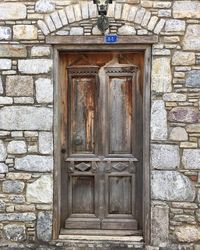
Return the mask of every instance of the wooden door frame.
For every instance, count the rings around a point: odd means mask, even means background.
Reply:
[[[53,176],[54,180],[53,199],[53,239],[58,239],[60,228],[61,194],[61,161],[60,156],[61,152],[60,141],[60,119],[61,115],[60,104],[60,91],[59,68],[59,52],[77,52],[81,51],[100,52],[101,50],[108,51],[125,51],[132,52],[143,51],[144,55],[144,91],[143,114],[143,136],[143,230],[144,240],[146,244],[150,243],[150,229],[151,231],[150,222],[151,224],[150,199],[150,106],[151,96],[150,92],[151,88],[151,44],[157,42],[154,35],[151,40],[150,36],[148,40],[149,41],[140,39],[141,44],[138,44],[138,36],[135,44],[133,36],[131,40],[127,41],[127,37],[119,39],[122,41],[114,45],[106,45],[102,38],[100,43],[100,41],[94,37],[93,43],[88,44],[88,37],[81,38],[81,42],[80,39],[72,41],[69,36],[66,40],[62,40],[50,39],[46,42],[53,45],[54,53],[54,72],[53,70],[54,78],[54,150],[54,171]]]

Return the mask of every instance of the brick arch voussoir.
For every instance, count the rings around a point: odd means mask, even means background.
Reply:
[[[77,4],[73,4],[69,5],[62,9],[54,12],[45,16],[43,20],[38,20],[38,25],[41,30],[45,36],[49,35],[53,32],[55,32],[65,26],[69,25],[73,23],[82,21],[97,17],[98,15],[96,5],[92,1],[88,2],[82,2]],[[136,24],[141,26],[142,28],[152,32],[157,35],[161,32],[163,28],[165,23],[165,19],[159,18],[156,16],[151,16],[151,12],[142,7],[138,5],[134,5],[123,3],[115,3],[115,2],[109,6],[108,12],[107,16],[115,18],[115,19],[127,22],[133,25]]]

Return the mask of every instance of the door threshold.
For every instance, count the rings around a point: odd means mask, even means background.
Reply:
[[[65,229],[61,229],[61,231],[59,237],[60,240],[72,240],[91,241],[110,241],[125,242],[129,241],[130,242],[143,242],[142,232],[141,231],[121,230],[77,230]]]

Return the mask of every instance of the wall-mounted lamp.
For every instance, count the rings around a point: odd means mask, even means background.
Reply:
[[[93,0],[93,3],[97,5],[98,14],[101,15],[98,18],[97,22],[97,26],[100,31],[104,34],[105,32],[109,27],[109,21],[107,17],[106,18],[108,8],[108,4],[112,3],[112,0]]]

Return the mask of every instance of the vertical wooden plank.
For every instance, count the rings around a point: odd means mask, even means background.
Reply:
[[[150,101],[151,81],[151,47],[147,46],[145,51],[144,74],[144,81],[145,85],[144,94],[143,115],[144,124],[143,133],[144,140],[143,143],[143,197],[143,226],[145,243],[150,245],[150,238],[151,240],[150,233],[151,235],[150,222],[151,221],[150,214],[150,204],[151,199],[150,194],[151,190],[150,185],[151,185],[150,180],[150,115],[151,99]]]

